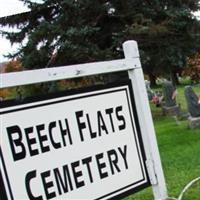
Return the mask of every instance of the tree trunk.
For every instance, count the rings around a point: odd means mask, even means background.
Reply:
[[[175,86],[180,84],[179,81],[178,77],[176,72],[172,71],[170,74],[171,77],[170,77],[173,84]]]
[[[148,76],[149,76],[150,86],[153,87],[151,86],[156,86],[157,84],[156,83],[156,79],[157,77],[151,73],[149,73]]]

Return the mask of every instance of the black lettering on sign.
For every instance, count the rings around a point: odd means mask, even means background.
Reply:
[[[92,162],[92,157],[88,157],[83,159],[82,160],[82,164],[85,165],[86,165],[89,177],[91,183],[93,183],[93,177],[91,171],[90,163]]]
[[[86,115],[86,116],[88,124],[90,134],[92,139],[97,137],[97,132],[93,131],[92,128],[89,116],[88,112]]]
[[[76,188],[78,188],[84,186],[85,184],[83,180],[79,180],[80,176],[81,178],[83,174],[81,170],[78,169],[77,171],[77,168],[80,167],[80,161],[76,161],[76,162],[71,163],[71,166],[75,182],[76,186]]]
[[[42,136],[42,133],[45,129],[45,125],[43,124],[39,124],[41,125],[37,125],[36,128],[38,136],[41,149],[41,151],[42,153],[50,151],[50,150],[49,146],[45,146],[44,143],[46,141],[48,141],[47,135],[43,134]]]
[[[118,157],[117,153],[113,148],[111,151],[110,149],[107,153],[110,166],[111,170],[111,173],[114,174],[115,174],[114,169],[114,168],[118,171],[116,172],[120,172],[120,169],[118,165]]]
[[[63,194],[74,191],[75,192],[80,188],[91,184],[100,179],[109,178],[109,176],[115,175],[119,173],[128,169],[127,150],[127,145],[119,147],[114,148],[116,149],[111,149],[105,152],[100,153],[71,162],[60,167],[41,172],[38,177],[35,170],[28,172],[25,179],[26,188],[27,194],[30,200],[39,200],[50,199],[54,198],[59,199],[58,196],[62,196],[64,198]],[[37,194],[37,190],[34,186],[38,187],[43,189],[44,196]],[[41,180],[38,186],[33,182],[37,180]]]
[[[64,164],[62,172],[63,170],[62,177],[61,174],[58,168],[55,168],[54,170],[54,174],[56,182],[58,189],[59,195],[63,194],[61,193],[67,193],[70,189],[72,192],[73,188],[73,187],[69,171],[68,166],[69,165],[65,165]]]
[[[30,184],[32,179],[36,178],[36,170],[34,170],[29,172],[28,172],[25,178],[25,185],[28,196],[30,200],[43,200],[42,196],[37,196],[37,197],[33,195],[31,188],[31,184]]]
[[[125,169],[128,169],[127,156],[127,145],[124,145],[124,148],[118,147],[118,148],[116,151],[116,149],[109,150],[107,153],[108,158],[109,162],[109,163],[111,170],[112,175],[116,173],[117,172],[121,172],[122,168],[123,167],[120,167],[119,159],[121,160],[122,157],[123,160]],[[117,150],[118,150],[120,152],[118,153]],[[119,156],[121,155],[121,157]],[[120,153],[120,155],[119,154]]]
[[[44,189],[46,195],[46,199],[50,199],[56,197],[56,193],[53,191],[51,192],[48,190],[54,186],[53,183],[54,182],[50,180],[46,180],[50,177],[51,171],[46,171],[41,173],[41,177]]]
[[[9,140],[9,142],[11,149],[14,161],[21,160],[19,159],[24,159],[26,156],[26,150],[24,145],[22,141],[22,134],[21,130],[19,126],[15,125],[16,126],[7,127],[7,131]]]
[[[81,141],[84,141],[83,133],[83,129],[87,128],[86,127],[86,124],[85,123],[80,121],[80,119],[83,115],[83,111],[78,111],[74,114],[76,114],[76,117],[78,125],[80,135]]]
[[[93,139],[114,133],[118,130],[118,133],[126,128],[126,122],[125,117],[123,113],[123,108],[122,106],[118,106],[114,108],[106,108],[105,110],[101,110],[93,111],[93,113],[87,113],[82,110],[75,112],[76,118],[77,123],[79,131],[80,139],[83,143],[86,139]]]
[[[97,112],[98,127],[98,132],[100,137],[102,134],[101,132],[102,130],[106,132],[107,135],[108,133],[108,131],[105,123],[102,115],[100,111]]]
[[[30,156],[34,156],[39,154],[41,153],[45,153],[50,151],[50,147],[53,148],[57,149],[63,147],[63,146],[72,145],[73,143],[69,126],[67,118],[62,120],[54,121],[46,125],[44,124],[40,124],[33,126],[23,128],[19,128],[21,127],[17,125],[11,126],[6,128],[9,141],[10,147],[14,161],[20,160],[25,158],[27,155],[26,156],[27,151],[29,152]],[[60,135],[60,141],[56,141],[55,139],[58,134]],[[55,132],[54,131],[55,128],[57,128]],[[39,149],[40,147],[40,151],[39,153]]]
[[[61,143],[59,142],[57,142],[54,140],[53,133],[53,129],[56,128],[56,121],[51,122],[49,124],[49,129],[48,127],[49,131],[49,137],[53,147],[56,149],[57,149],[61,148]],[[57,134],[57,132],[54,133],[55,134]]]
[[[113,115],[113,108],[109,108],[105,110],[106,114],[110,115],[109,116],[110,122],[112,129],[113,132],[115,132],[115,130],[113,120],[112,113]]]
[[[122,106],[120,106],[116,107],[116,111],[115,109],[116,113],[117,119],[123,123],[120,125],[119,126],[119,130],[124,130],[126,128],[126,124],[124,116],[120,114],[120,111],[122,111]]]
[[[105,162],[103,162],[101,161],[103,157],[103,153],[99,153],[101,154],[97,154],[96,157],[97,165],[99,173],[101,179],[108,177],[108,173],[104,171],[103,173],[103,170],[105,167],[106,169],[106,165]]]
[[[125,168],[128,169],[127,156],[127,145],[124,145],[124,149],[122,150],[119,146],[118,149],[124,161]]]
[[[25,133],[28,146],[29,152],[30,152],[30,156],[33,156],[39,154],[39,153],[38,149],[33,149],[32,145],[33,147],[34,143],[35,145],[37,141],[36,140],[33,136],[32,138],[31,136],[33,133],[33,127],[29,127],[24,129]]]
[[[69,127],[68,120],[66,119],[64,120],[65,124],[65,128],[62,127],[64,127],[62,121],[60,120],[58,121],[60,129],[63,142],[63,145],[66,146],[66,142],[65,139],[66,141],[65,137],[68,136],[69,144],[72,145],[73,144],[71,134]]]

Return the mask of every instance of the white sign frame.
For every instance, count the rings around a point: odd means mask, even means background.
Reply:
[[[78,157],[80,161],[83,157],[92,158],[89,166],[88,162],[86,167],[90,166],[90,175],[94,181],[91,183],[84,165],[79,167],[83,174],[81,177],[85,190],[81,193],[79,189],[75,189],[76,185],[73,178],[73,173],[71,171],[70,177],[73,187],[72,191],[62,192],[61,197],[56,191],[56,185],[54,180],[54,176],[48,176],[53,186],[49,188],[56,197],[62,199],[78,199],[81,197],[84,199],[104,199],[117,198],[132,193],[150,185],[150,183],[145,163],[146,159],[142,142],[140,129],[130,81],[101,86],[91,87],[76,91],[69,91],[41,97],[39,98],[32,98],[27,101],[16,104],[16,102],[11,102],[7,107],[6,103],[1,110],[1,115],[3,120],[2,129],[5,134],[7,128],[15,127],[19,127],[22,133],[22,142],[25,147],[26,157],[18,160],[16,155],[14,156],[16,160],[14,162],[10,147],[10,143],[7,136],[0,136],[4,142],[1,146],[1,155],[5,174],[7,174],[7,184],[10,189],[10,200],[13,196],[17,199],[28,199],[28,195],[25,191],[29,188],[34,191],[38,191],[46,186],[37,180],[40,173],[45,170],[49,172],[56,168],[60,170],[68,162],[67,166]],[[64,120],[59,120],[63,118],[68,119],[68,128],[71,137],[65,136],[68,145],[59,149],[53,149],[49,138],[45,138],[44,146],[50,149],[44,156],[41,151],[37,134],[35,128],[37,124],[43,124],[47,129],[50,120],[54,122],[58,120],[64,124]],[[102,168],[102,174],[106,174],[105,181],[103,177],[99,183],[99,176],[95,176],[94,172],[98,171],[95,161],[95,156],[90,156],[96,153],[104,151],[107,149],[110,157],[107,161],[103,162],[107,165]],[[90,125],[83,129],[86,135],[81,135],[84,141],[81,141],[80,133],[75,116],[75,112],[82,109],[89,117],[91,113]],[[104,113],[104,121],[106,124],[107,133],[103,130],[100,136],[93,138],[87,135],[93,134],[95,129],[96,120],[94,120],[96,111]],[[23,133],[23,129],[31,126],[34,127],[35,131],[31,132],[32,137],[30,141],[34,138],[38,142],[31,146],[38,151],[37,155],[29,155],[30,151],[27,146],[27,142]],[[119,113],[124,119],[117,120],[114,110],[114,106],[119,108],[119,104],[122,110]],[[105,116],[105,107],[113,109],[112,116],[112,125],[111,127],[110,115]],[[37,177],[31,178],[34,180],[24,181],[28,173],[32,173],[37,171]],[[122,158],[122,149],[126,147],[126,158]],[[124,120],[124,130],[117,130],[117,124],[122,126]],[[31,189],[31,182],[38,181],[35,188]],[[117,169],[114,161],[111,160],[118,155]],[[87,120],[82,116],[81,123],[87,124]],[[42,131],[44,135],[49,135],[44,128]],[[34,196],[39,196],[40,192],[33,192]],[[96,188],[104,188],[103,192]],[[39,112],[41,117],[35,117]],[[41,168],[37,163],[43,163]],[[55,132],[59,133],[59,128],[57,128]],[[59,137],[55,141],[63,140]],[[53,158],[53,162],[47,162]],[[15,141],[14,135],[12,136],[13,141]],[[51,133],[52,138],[56,136]],[[68,140],[70,137],[71,145]],[[14,173],[16,169],[18,174]],[[58,111],[57,115],[53,114]],[[106,153],[102,154],[106,157]],[[110,167],[112,172],[109,171]]]
[[[135,101],[141,130],[142,138],[144,145],[145,152],[147,160],[146,163],[148,172],[152,187],[155,200],[162,200],[167,199],[167,191],[163,172],[158,149],[152,118],[149,105],[146,91],[145,86],[143,74],[141,66],[137,44],[135,41],[128,41],[123,44],[125,59],[113,61],[93,63],[89,63],[80,65],[67,66],[55,68],[51,68],[39,70],[33,70],[21,72],[13,73],[1,74],[0,77],[1,81],[0,84],[0,88],[2,88],[29,84],[57,80],[80,77],[100,74],[116,72],[123,71],[128,71],[132,84]],[[1,166],[2,169],[2,163]]]

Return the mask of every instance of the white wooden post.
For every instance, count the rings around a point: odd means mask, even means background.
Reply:
[[[150,109],[141,66],[137,44],[135,41],[128,41],[123,44],[125,59],[119,60],[84,64],[43,69],[38,70],[34,70],[19,72],[0,74],[0,88],[31,84],[36,83],[42,82],[59,80],[87,76],[123,71],[128,71],[132,84],[137,110],[141,131],[145,151],[147,159],[147,167],[149,176],[152,186],[155,200],[163,200],[167,199],[167,191],[158,148]]]
[[[163,200],[167,199],[167,191],[163,172],[157,143],[153,122],[150,109],[146,90],[145,85],[143,73],[141,66],[142,65],[134,66],[133,59],[139,58],[139,53],[138,49],[137,42],[133,41],[126,41],[123,45],[124,52],[126,61],[127,62],[127,66],[134,67],[134,69],[127,70],[132,83],[134,96],[136,104],[137,112],[140,124],[143,124],[140,127],[147,159],[147,168],[152,187],[155,200]]]

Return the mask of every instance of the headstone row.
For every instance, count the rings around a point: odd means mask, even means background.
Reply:
[[[147,81],[146,85],[148,96],[151,101],[157,105],[161,105],[162,107],[163,115],[174,116],[179,116],[179,117],[188,119],[189,123],[189,127],[193,129],[194,128],[200,128],[200,98],[193,90],[191,86],[186,86],[184,92],[187,105],[188,112],[182,112],[179,105],[178,105],[176,101],[177,91],[175,86],[169,81],[164,81],[163,84],[163,88],[162,95],[158,95],[150,89],[150,85]]]

